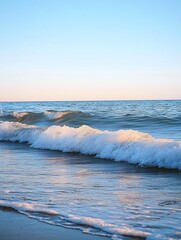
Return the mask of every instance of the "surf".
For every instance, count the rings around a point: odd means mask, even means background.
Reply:
[[[56,150],[64,152],[71,152],[96,156],[94,157],[118,161],[125,161],[133,164],[137,164],[142,167],[155,167],[181,170],[181,141],[178,141],[166,139],[158,139],[146,133],[134,130],[103,131],[84,125],[77,128],[66,126],[60,126],[40,127],[33,125],[29,125],[16,122],[0,122],[0,141],[6,141],[23,143],[27,143],[33,148],[53,150]]]

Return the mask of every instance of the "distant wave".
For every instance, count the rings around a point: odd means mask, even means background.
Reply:
[[[98,130],[84,125],[78,128],[76,128],[65,126],[51,126],[47,128],[38,127],[33,125],[28,125],[20,123],[10,122],[0,122],[0,141],[25,142],[29,144],[34,148],[54,150],[57,150],[65,152],[73,152],[90,155],[94,155],[98,158],[111,159],[117,161],[125,161],[142,166],[157,167],[164,168],[177,169],[181,170],[181,141],[177,141],[165,139],[157,139],[146,133],[132,130],[106,131]]]
[[[157,129],[161,128],[170,129],[179,129],[181,122],[181,116],[179,115],[170,117],[166,116],[160,116],[129,114],[125,114],[121,115],[121,114],[112,115],[111,112],[106,114],[106,113],[97,112],[93,114],[88,114],[90,113],[74,110],[59,111],[51,110],[46,110],[43,112],[32,112],[34,111],[27,112],[5,111],[0,111],[0,121],[18,122],[30,125],[44,126],[46,127],[54,125],[62,126],[66,125],[72,127],[79,127],[83,125],[86,125],[103,130],[107,130],[107,129],[111,130],[126,129],[138,129],[136,130],[145,129]],[[179,138],[176,135],[175,138]]]
[[[90,115],[89,114],[81,112],[82,111],[62,111],[46,110],[46,111],[38,113],[39,112],[15,112],[1,111],[0,114],[0,120],[6,121],[10,121],[23,123],[30,124],[41,124],[49,122],[49,124],[61,123],[62,122],[67,122],[71,120],[75,120],[78,118],[86,118]]]

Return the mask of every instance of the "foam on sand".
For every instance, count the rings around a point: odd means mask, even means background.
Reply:
[[[103,231],[116,237],[113,239],[119,239],[120,235],[135,237],[140,237],[144,239],[148,236],[150,235],[150,233],[136,230],[134,229],[123,226],[124,227],[119,227],[115,225],[108,223],[107,224],[104,220],[97,218],[88,217],[80,216],[76,216],[72,214],[62,215],[57,212],[57,211],[50,209],[49,209],[44,206],[40,204],[32,204],[24,202],[15,202],[1,201],[0,199],[0,209],[7,210],[9,211],[22,213],[32,218],[41,219],[41,221],[47,222],[46,218],[43,218],[43,215],[47,215],[51,217],[57,216],[61,219],[63,219],[66,221],[78,224],[77,226],[91,227],[102,230]],[[53,220],[49,219],[48,223],[54,225],[58,224],[59,226],[59,222],[57,219],[56,224]],[[35,215],[32,213],[38,214],[40,215]],[[89,230],[87,230],[88,234]]]

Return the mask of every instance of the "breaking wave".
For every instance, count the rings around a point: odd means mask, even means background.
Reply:
[[[65,126],[52,126],[45,128],[32,125],[28,125],[16,122],[0,122],[0,141],[8,141],[24,143],[28,143],[32,147],[42,149],[57,150],[65,152],[73,152],[90,155],[94,155],[98,158],[111,159],[115,161],[124,161],[146,167],[156,167],[181,170],[181,141],[177,141],[165,139],[157,139],[146,133],[133,130],[105,131],[98,130],[85,125],[78,128],[76,128]]]

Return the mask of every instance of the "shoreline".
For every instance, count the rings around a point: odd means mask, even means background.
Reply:
[[[110,240],[110,238],[108,237],[94,235],[88,234],[81,232],[81,230],[77,230],[53,225],[38,221],[38,220],[30,218],[20,213],[1,209],[0,212],[0,239],[5,240],[40,240]]]

